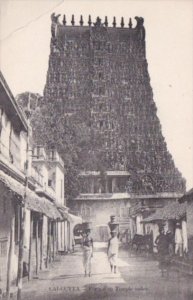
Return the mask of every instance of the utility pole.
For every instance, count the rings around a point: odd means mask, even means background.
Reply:
[[[23,200],[21,208],[21,212],[20,219],[21,217],[20,236],[19,249],[18,266],[17,285],[18,288],[17,293],[17,300],[21,300],[22,285],[23,277],[23,259],[24,239],[25,230],[26,218],[26,201],[27,197],[28,181],[29,161],[29,137],[30,111],[30,92],[28,95],[28,104],[27,123],[27,134],[26,153],[26,157],[25,184],[25,188]]]

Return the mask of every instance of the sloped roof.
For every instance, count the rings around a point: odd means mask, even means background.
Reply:
[[[25,189],[23,185],[13,178],[2,171],[0,169],[0,181],[7,187],[10,192],[14,193],[18,198],[22,199],[24,195]]]
[[[18,105],[7,83],[1,71],[0,72],[0,85],[1,95],[0,102],[3,104],[4,110],[5,108],[10,117],[12,117],[12,121],[14,121],[18,120],[22,130],[28,131],[28,127],[26,118],[24,114]]]
[[[48,199],[44,198],[43,197],[44,205],[46,213],[47,216],[53,219],[58,219],[62,220],[62,217],[60,213],[55,204],[49,201]]]
[[[81,223],[83,222],[81,221],[83,221],[81,217],[68,213],[72,221],[71,222],[75,225]]]
[[[71,214],[67,212],[67,208],[63,206],[59,206],[58,209],[60,212],[63,218],[63,220],[68,220],[69,222],[75,224],[73,225],[80,224],[82,223],[82,218],[78,216]]]
[[[156,212],[151,215],[143,220],[142,222],[146,222],[146,223],[150,222],[154,222],[160,220],[178,220],[184,216],[185,216],[186,212],[186,203],[183,203],[181,204],[177,202],[175,202],[167,205],[162,208],[157,209]]]
[[[179,200],[180,203],[186,201],[191,201],[192,200],[193,202],[193,188],[191,189],[184,194]]]
[[[26,205],[27,209],[42,213],[52,219],[62,219],[62,217],[57,208],[55,204],[51,202],[47,199],[43,197],[40,197],[34,192],[29,189],[27,189],[26,200]],[[0,169],[0,182],[2,182],[8,189],[8,190],[12,193],[20,200],[24,199],[25,189],[24,185],[23,185],[13,178],[2,171]]]
[[[47,199],[44,197],[40,197],[38,196],[33,192],[29,190],[27,192],[26,204],[27,208],[34,211],[39,212],[43,214],[52,219],[62,219],[62,217],[57,208],[55,204],[51,202]]]

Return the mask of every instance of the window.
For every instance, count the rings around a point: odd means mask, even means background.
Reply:
[[[104,124],[104,121],[100,121],[99,123],[100,129],[102,129]]]
[[[96,50],[100,50],[101,48],[101,43],[100,42],[96,42],[95,41],[94,46]]]
[[[99,57],[101,58],[98,58],[98,65],[101,66],[103,65],[103,58]]]
[[[63,196],[63,180],[61,180],[61,199]]]
[[[100,71],[98,75],[99,79],[103,80],[101,79],[104,79],[104,74],[101,72]]]
[[[99,95],[104,95],[105,94],[105,90],[104,87],[99,87]]]
[[[33,220],[33,235],[32,235],[35,240],[36,237],[36,224],[37,220]]]
[[[110,54],[112,51],[112,46],[109,42],[107,45],[107,50]]]
[[[103,104],[101,104],[103,103],[99,104],[99,110],[102,111],[103,109]]]
[[[54,150],[51,150],[50,153],[50,159],[53,160],[54,160],[54,154],[55,154]]]
[[[129,212],[129,209],[125,208],[126,207],[121,207],[120,210],[120,217],[127,217]]]
[[[38,238],[40,238],[42,233],[43,220],[39,220],[37,217],[37,216],[34,215],[33,220],[33,237],[35,240],[36,236],[36,229],[38,232]]]
[[[83,207],[82,210],[82,216],[85,217],[90,217],[91,215],[91,208],[89,207]]]
[[[86,209],[86,215],[88,218],[91,214],[91,209],[92,208],[88,207]]]

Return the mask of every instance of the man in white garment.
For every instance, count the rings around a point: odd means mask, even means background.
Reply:
[[[181,258],[183,254],[183,240],[181,228],[180,229],[180,224],[178,223],[176,224],[175,237],[175,254],[178,255],[178,253]]]
[[[118,254],[119,242],[117,236],[117,232],[115,231],[111,231],[111,238],[109,239],[108,244],[107,253],[111,269],[111,273],[112,272],[116,273],[117,271],[117,260]]]

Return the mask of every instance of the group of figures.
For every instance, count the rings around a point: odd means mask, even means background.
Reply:
[[[159,267],[161,271],[162,276],[163,278],[165,271],[169,276],[169,269],[171,261],[171,256],[172,258],[173,251],[172,246],[173,248],[172,241],[169,236],[170,235],[165,234],[164,229],[165,228],[161,227],[159,229],[159,234],[156,239],[155,242],[156,247],[157,245],[158,257],[159,263]]]
[[[172,260],[174,255],[181,257],[183,256],[183,240],[181,232],[180,224],[176,223],[175,235],[168,231],[166,234],[163,226],[159,228],[159,234],[156,239],[155,241],[155,245],[157,246],[159,265],[161,271],[162,277],[166,273],[168,277]]]
[[[186,240],[187,236],[183,230],[183,227],[178,221],[175,225],[175,231],[174,229],[171,231],[166,229],[163,224],[159,226],[159,232],[158,236],[154,239],[153,235],[153,231],[151,231],[147,234],[144,235],[140,234],[135,234],[133,238],[129,244],[129,252],[131,253],[134,251],[136,255],[143,255],[147,256],[152,255],[158,258],[159,263],[159,267],[161,271],[161,275],[164,276],[165,274],[169,275],[170,268],[176,257],[180,258],[184,258],[188,257],[187,246]]]
[[[87,276],[91,277],[91,266],[93,254],[93,248],[94,250],[93,243],[93,239],[91,235],[91,228],[85,229],[85,230],[83,234],[82,246],[83,252],[83,262],[85,278]],[[111,237],[108,242],[107,253],[108,259],[110,264],[111,272],[117,273],[117,259],[118,255],[119,243],[117,235],[117,233],[114,229],[112,232],[111,230]]]
[[[175,235],[170,231],[165,232],[164,226],[160,226],[159,230],[159,234],[156,238],[154,243],[153,241],[153,237],[151,234],[143,236],[141,235],[135,235],[132,241],[132,249],[135,249],[137,252],[141,250],[146,251],[153,253],[153,248],[156,247],[157,249],[157,255],[159,263],[159,267],[161,271],[161,275],[167,274],[169,277],[169,272],[172,260],[175,254],[182,258],[183,252],[183,241],[180,226],[177,222],[175,230]],[[93,239],[91,233],[91,228],[86,228],[82,233],[83,264],[85,276],[91,276],[91,266],[93,254],[94,247],[93,246]],[[111,228],[111,236],[108,241],[107,252],[108,259],[110,267],[112,273],[117,273],[117,262],[119,247],[119,240],[117,230]]]

